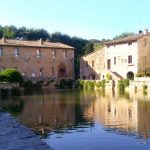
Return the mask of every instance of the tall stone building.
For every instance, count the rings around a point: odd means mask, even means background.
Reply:
[[[23,75],[27,77],[31,77],[54,78],[62,78],[60,77],[74,78],[74,48],[70,46],[62,44],[63,43],[57,43],[45,42],[40,39],[39,41],[32,41],[14,40],[10,40],[3,38],[0,41],[0,69],[2,70],[6,68],[16,68]]]
[[[103,52],[100,50],[97,51],[89,54],[82,57],[80,61],[80,78],[83,79],[105,79],[107,74],[110,74],[114,80],[127,79],[133,80],[135,78],[136,74],[140,72],[144,72],[146,69],[150,68],[150,34],[147,29],[143,32],[139,32],[139,34],[134,34],[134,35],[119,39],[110,41],[111,42],[106,43],[105,48],[104,46]],[[96,62],[101,62],[99,63],[94,63]]]

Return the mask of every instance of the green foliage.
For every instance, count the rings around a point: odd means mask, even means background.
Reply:
[[[118,86],[117,84],[119,91],[124,91],[124,87],[125,89],[123,80],[119,80],[118,82]]]
[[[100,81],[99,80],[96,84],[95,82],[96,87],[98,88],[102,87],[100,88],[105,88],[105,85],[106,81],[104,80]]]
[[[24,88],[27,89],[32,89],[33,87],[32,81],[30,80],[26,81],[24,83]]]
[[[110,74],[106,74],[106,79],[108,80],[112,80],[112,76]]]
[[[146,68],[145,71],[142,72],[138,72],[136,75],[136,77],[142,77],[149,76],[150,78],[150,68]]]
[[[94,51],[94,44],[91,42],[89,42],[85,45],[84,50],[84,54],[87,54]]]
[[[23,83],[23,78],[21,74],[15,69],[14,69],[8,68],[10,69],[5,69],[5,70],[0,72],[0,82],[17,82],[21,84]]]
[[[72,88],[73,84],[73,80],[71,79],[61,79],[58,83],[57,82],[55,86],[60,89],[67,89]]]
[[[3,29],[3,36],[10,39],[15,38],[16,34],[16,27],[11,25],[12,26],[5,26]]]
[[[88,80],[84,82],[84,88],[87,89],[94,89],[95,83],[95,81]]]
[[[114,40],[118,39],[123,38],[134,35],[134,33],[128,32],[125,32],[121,33],[121,34],[116,36],[113,38]]]
[[[143,87],[143,90],[145,90],[149,87],[145,84],[141,87]]]
[[[129,80],[128,79],[124,79],[123,82],[123,84],[125,88],[129,86]]]
[[[129,86],[129,80],[127,79],[122,79],[124,80],[119,80],[118,83],[118,87],[119,91],[124,91],[125,88]]]

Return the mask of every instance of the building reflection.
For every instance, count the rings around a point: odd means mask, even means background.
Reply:
[[[139,95],[132,93],[125,93],[121,95],[111,92],[107,93],[105,90],[105,94],[98,92],[81,91],[79,92],[67,92],[46,94],[35,94],[28,96],[22,96],[21,99],[14,99],[0,100],[0,107],[4,108],[11,113],[19,116],[21,121],[27,126],[39,133],[45,134],[47,132],[54,130],[62,130],[66,128],[80,128],[82,124],[85,128],[94,127],[94,121],[100,124],[107,130],[113,131],[114,133],[121,134],[131,135],[132,134],[137,136],[141,139],[142,143],[147,143],[147,140],[150,136],[150,101],[148,96]]]

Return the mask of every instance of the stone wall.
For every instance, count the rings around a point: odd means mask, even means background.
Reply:
[[[83,79],[97,79],[97,80],[101,78],[101,72],[104,68],[104,49],[100,49],[102,50],[98,50],[91,53],[82,57],[81,56],[80,63],[80,78]]]
[[[149,68],[150,66],[150,36],[146,36],[138,40],[138,72],[146,71],[145,70],[145,68]]]
[[[60,75],[61,77],[61,73],[59,73],[59,71],[65,69],[65,76],[69,77],[73,77],[74,75],[74,50],[72,49],[65,49],[61,48],[59,49],[57,48],[53,49],[55,48],[38,47],[16,46],[7,45],[9,46],[4,45],[6,46],[0,46],[0,47],[3,51],[3,56],[0,56],[0,68],[1,70],[5,68],[15,68],[19,71],[24,75],[31,77],[33,76],[38,77],[42,76],[45,77],[57,77]],[[18,56],[14,55],[14,49],[16,49],[17,47],[19,54]],[[56,53],[56,57],[54,59],[53,55],[53,51],[54,49]],[[66,57],[64,57],[64,51],[66,51]],[[38,55],[39,52],[39,57]]]

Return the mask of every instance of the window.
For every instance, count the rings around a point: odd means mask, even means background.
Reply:
[[[42,51],[38,50],[36,52],[36,57],[39,58],[41,57],[41,52]]]
[[[43,67],[41,67],[40,72],[40,76],[44,75],[43,74]]]
[[[116,57],[114,57],[114,66],[116,63]]]
[[[54,76],[54,67],[51,67],[51,76]]]
[[[88,66],[88,61],[85,62],[86,66],[87,68]]]
[[[67,51],[65,49],[63,52],[64,59],[67,58]]]
[[[132,42],[128,42],[128,45],[132,45]]]
[[[55,60],[56,56],[56,50],[52,50],[52,56]]]
[[[92,60],[92,67],[94,67],[94,60]]]
[[[132,55],[129,55],[128,58],[128,64],[131,63],[132,63]]]
[[[0,57],[3,56],[3,49],[0,48]]]
[[[17,57],[19,56],[19,50],[20,49],[16,48],[14,50],[14,56]]]

